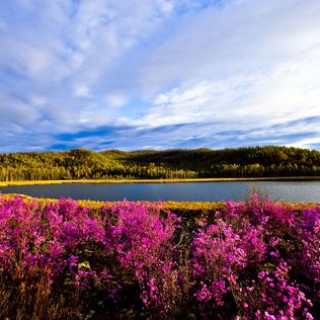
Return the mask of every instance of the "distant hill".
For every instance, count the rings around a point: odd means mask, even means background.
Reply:
[[[0,181],[27,180],[80,179],[137,178],[135,179],[178,178],[244,177],[293,176],[313,176],[320,175],[320,151],[289,147],[265,146],[263,147],[248,147],[231,149],[213,150],[204,148],[192,150],[177,149],[173,150],[155,151],[151,150],[126,152],[118,150],[110,150],[99,152],[83,149],[77,149],[60,152],[28,152],[0,154]]]

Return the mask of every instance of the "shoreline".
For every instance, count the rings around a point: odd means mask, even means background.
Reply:
[[[225,200],[217,201],[174,201],[171,200],[167,201],[161,201],[163,211],[164,210],[168,210],[174,212],[186,213],[190,213],[196,214],[202,212],[202,213],[209,212],[213,212],[225,209],[227,205]],[[88,207],[91,209],[101,209],[101,207],[107,204],[112,205],[123,202],[121,200],[117,201],[107,201],[84,199],[71,199],[78,203],[82,207]],[[31,200],[35,200],[42,204],[49,202],[58,202],[61,200],[57,198],[36,197],[23,194],[14,193],[2,194],[0,192],[0,197],[9,199],[17,196],[22,197],[25,201]],[[312,208],[316,207],[320,205],[320,203],[316,202],[309,202],[303,201],[299,202],[281,201],[271,201],[280,205],[293,206],[297,210]],[[131,202],[139,203],[146,202],[144,203],[155,204],[159,201],[146,201],[141,200],[137,201],[128,201]],[[234,203],[245,203],[246,199],[241,201],[234,201]]]
[[[265,181],[320,181],[320,176],[294,176],[290,177],[264,177],[242,178],[206,178],[184,179],[92,179],[70,180],[35,180],[13,181],[0,181],[0,187],[18,186],[31,185],[45,185],[79,183],[109,184],[115,184],[150,183],[186,183],[209,182],[225,182],[250,181],[254,182]]]

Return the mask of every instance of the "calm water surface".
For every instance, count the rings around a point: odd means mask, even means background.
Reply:
[[[299,202],[303,201],[314,202],[320,202],[320,181],[285,181],[277,182],[266,181],[262,182],[206,182],[184,183],[145,183],[123,184],[109,184],[79,183],[67,184],[0,187],[0,193],[14,193],[23,194],[36,197],[44,197],[53,198],[70,197],[76,199],[86,199],[108,201],[116,201],[125,199],[132,200],[142,200],[155,201],[160,199],[164,201],[170,200],[177,201],[217,201],[231,199],[235,201],[244,199],[253,184],[257,186],[262,193],[270,195],[273,200]]]

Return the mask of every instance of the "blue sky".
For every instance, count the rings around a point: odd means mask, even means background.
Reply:
[[[59,150],[83,147],[95,150],[122,149],[219,148],[258,145],[285,145],[320,149],[320,0],[314,0],[125,0],[14,0],[0,2],[0,152],[24,151]]]

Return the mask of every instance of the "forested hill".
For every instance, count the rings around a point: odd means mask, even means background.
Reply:
[[[257,177],[280,176],[311,176],[320,175],[320,151],[312,151],[305,149],[267,146],[265,147],[253,147],[232,149],[214,150],[206,149],[186,150],[140,151],[127,152],[115,150],[96,152],[84,149],[78,149],[62,152],[40,152],[20,153],[0,154],[0,181],[27,180],[79,179],[135,178],[139,179],[152,178],[200,178],[223,177]]]

